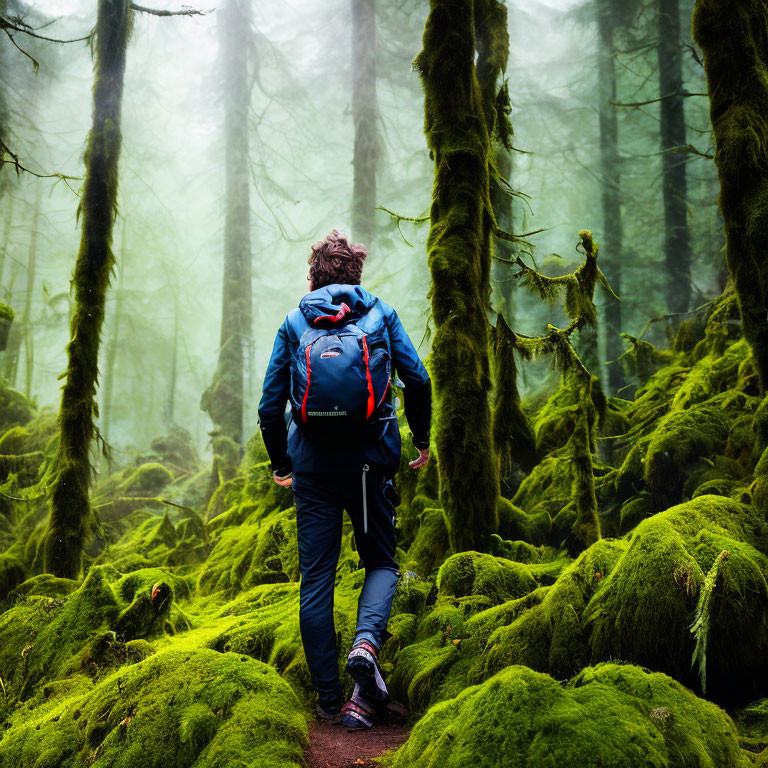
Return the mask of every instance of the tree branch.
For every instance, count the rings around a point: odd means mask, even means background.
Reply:
[[[0,28],[8,34],[8,30],[16,31],[37,39],[60,44],[67,44],[76,42],[89,41],[91,38],[91,34],[83,37],[72,39],[61,39],[53,38],[37,34],[27,25],[23,21],[16,19],[10,19],[0,15]]]
[[[163,17],[178,16],[201,16],[206,15],[210,11],[202,11],[189,8],[186,8],[179,11],[169,11],[150,8],[131,3],[131,7],[134,11]]]
[[[683,97],[704,96],[708,96],[708,93],[693,93],[684,91],[667,94],[657,98],[639,102],[622,103],[613,101],[608,102],[613,106],[619,107],[636,108],[660,102],[678,96]]]

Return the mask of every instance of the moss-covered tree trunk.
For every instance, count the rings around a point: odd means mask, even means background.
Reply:
[[[45,569],[61,577],[75,578],[80,573],[82,550],[91,516],[89,494],[91,441],[94,435],[94,417],[100,336],[113,258],[111,248],[113,224],[117,205],[118,165],[121,147],[120,119],[127,45],[131,27],[132,13],[130,0],[99,0],[94,48],[93,120],[85,155],[85,179],[80,207],[82,226],[81,242],[73,274],[74,306],[70,321],[70,341],[67,347],[68,363],[59,414],[59,444],[54,475],[50,490],[50,518],[45,544]]]
[[[421,75],[425,92],[425,135],[436,167],[427,246],[432,282],[430,293],[435,330],[431,355],[437,400],[436,441],[439,459],[440,491],[452,550],[486,549],[490,534],[497,530],[499,482],[491,432],[488,309],[490,290],[491,241],[493,217],[489,194],[489,167],[493,153],[484,99],[475,68],[476,32],[473,0],[432,0],[423,38],[423,49],[414,63]]]
[[[612,0],[596,0],[596,13],[598,36],[598,84],[601,176],[601,196],[603,220],[603,270],[615,293],[621,295],[621,267],[623,255],[623,226],[621,204],[621,175],[620,170],[618,116],[612,102],[616,102],[617,82],[615,62],[614,33],[617,26],[616,13],[616,2]],[[605,354],[607,361],[615,361],[623,352],[620,334],[622,330],[622,314],[621,303],[609,291],[603,290],[604,306],[602,324]],[[607,382],[609,392],[615,393],[625,384],[621,364],[615,362],[607,366]]]
[[[252,274],[250,208],[250,167],[248,121],[250,106],[251,80],[249,73],[249,52],[253,43],[251,8],[249,0],[227,0],[219,12],[220,46],[224,74],[225,196],[224,272],[223,277],[221,330],[218,363],[212,383],[201,398],[201,406],[210,416],[220,433],[239,444],[243,444],[243,429],[245,364],[250,350],[252,326]]]
[[[352,107],[354,127],[352,227],[352,233],[355,239],[369,247],[374,239],[377,178],[377,167],[379,155],[378,120],[378,109],[376,83],[377,71],[377,48],[375,0],[351,0],[352,32]]]
[[[738,297],[744,335],[750,345],[763,392],[768,385],[768,9],[762,0],[697,0],[693,22],[694,39],[702,50],[710,100],[711,117],[716,145],[715,158],[721,184],[720,203],[726,231],[726,260]]]
[[[672,313],[686,312],[689,308],[691,288],[691,259],[687,209],[687,194],[686,153],[666,151],[687,144],[684,108],[682,69],[682,44],[680,36],[680,17],[679,0],[658,0],[658,30],[659,34],[658,51],[660,106],[660,133],[662,156],[662,183],[665,229],[665,252],[667,303],[668,310]]]

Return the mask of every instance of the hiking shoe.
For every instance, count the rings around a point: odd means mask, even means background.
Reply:
[[[377,718],[376,706],[365,700],[360,693],[360,686],[356,682],[352,697],[341,707],[341,724],[351,730],[364,730],[372,727]]]
[[[328,722],[332,722],[338,720],[341,716],[341,696],[330,697],[318,695],[315,705],[315,709],[318,719]]]
[[[385,706],[389,700],[389,695],[379,669],[376,649],[369,641],[364,640],[352,648],[348,656],[346,667],[347,671],[356,683],[356,690],[359,686],[359,694],[367,703],[376,707]]]

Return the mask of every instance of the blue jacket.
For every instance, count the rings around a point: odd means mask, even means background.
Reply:
[[[431,413],[431,386],[428,374],[394,309],[358,285],[332,284],[308,293],[288,315],[278,331],[266,373],[258,411],[260,428],[274,472],[283,476],[289,472],[317,472],[360,471],[363,464],[387,472],[394,472],[400,464],[400,434],[396,418],[382,419],[382,428],[376,439],[354,448],[346,447],[341,434],[337,446],[319,445],[308,439],[290,418],[286,429],[286,409],[290,392],[290,365],[302,334],[318,316],[336,314],[343,302],[352,308],[346,319],[355,322],[362,330],[371,331],[384,327],[388,335],[393,366],[404,385],[403,389],[405,414],[412,432],[414,445],[418,448],[428,448]],[[390,415],[394,415],[394,407],[389,403]]]

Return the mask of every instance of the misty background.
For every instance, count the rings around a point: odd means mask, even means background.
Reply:
[[[123,152],[120,163],[119,213],[113,246],[118,262],[109,295],[100,359],[100,429],[119,455],[147,451],[150,441],[176,423],[190,431],[200,452],[208,455],[212,422],[199,403],[216,367],[220,332],[224,218],[224,149],[221,65],[215,2],[194,7],[210,12],[203,16],[163,18],[137,13],[129,51],[122,111]],[[354,130],[351,105],[353,61],[349,0],[265,0],[253,6],[250,121],[253,342],[246,372],[245,435],[253,435],[263,374],[277,327],[306,291],[307,258],[312,244],[335,227],[351,234]],[[508,72],[516,150],[509,181],[517,192],[512,216],[516,233],[545,230],[529,238],[537,266],[550,275],[568,271],[582,259],[575,249],[580,228],[592,229],[599,243],[603,229],[597,84],[599,48],[591,3],[509,2],[510,64]],[[70,279],[81,234],[76,220],[80,179],[39,178],[4,168],[0,201],[1,296],[16,312],[15,332],[22,334],[16,366],[9,366],[9,353],[0,353],[0,372],[41,406],[58,407],[60,376],[66,368]],[[621,144],[624,244],[621,299],[623,331],[639,336],[650,319],[666,314],[658,103],[641,104],[658,98],[653,29],[644,27],[642,16],[617,55],[618,101],[640,106],[618,107]],[[24,47],[39,63],[39,71],[4,35],[0,42],[0,78],[13,148],[25,166],[39,175],[83,176],[82,154],[91,120],[92,61],[87,41],[63,45],[24,39]],[[412,218],[429,214],[433,170],[423,135],[423,91],[411,64],[419,49],[429,3],[382,0],[377,3],[377,86],[379,139],[377,204]],[[395,306],[424,358],[429,352],[429,276],[425,246],[428,225],[397,221],[379,210],[362,285]],[[688,209],[692,248],[692,308],[718,294],[724,278],[721,225],[716,208],[717,180],[712,159],[695,154],[680,155],[688,170]],[[62,39],[86,37],[95,23],[95,3],[88,0],[39,0],[25,4],[25,20],[46,36]],[[517,332],[536,334],[563,316],[518,290],[512,324]],[[712,152],[706,98],[684,100],[690,142],[704,155]],[[521,391],[532,398],[554,384],[557,375],[542,364],[522,369]],[[684,86],[691,94],[704,91],[704,74],[691,50],[684,58]],[[648,328],[645,339],[664,343],[663,322]],[[178,10],[179,4],[158,1],[154,7]],[[108,376],[112,393],[107,403],[103,393]],[[690,18],[690,3],[681,3],[683,18]]]

